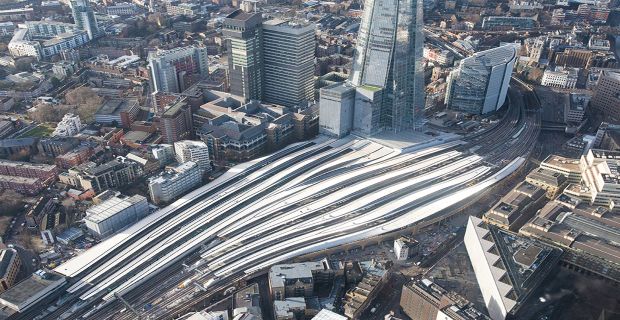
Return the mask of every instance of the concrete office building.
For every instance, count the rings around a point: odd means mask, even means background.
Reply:
[[[536,241],[521,237],[485,223],[477,217],[469,216],[464,241],[481,292],[491,319],[498,320],[516,316],[520,308],[550,272],[554,269],[562,254],[562,250]]]
[[[99,30],[97,22],[93,11],[88,0],[71,0],[70,4],[74,21],[76,25],[79,29],[84,30],[88,34],[88,38],[91,40],[99,36]]]
[[[568,89],[574,89],[577,83],[579,71],[579,69],[575,68],[570,68],[556,67],[553,69],[549,69],[544,71],[541,83],[544,86],[548,86],[557,88]]]
[[[209,158],[209,152],[208,147],[205,142],[200,141],[182,140],[174,143],[175,152],[177,161],[181,163],[185,163],[190,161],[196,163],[200,169],[204,172],[209,172],[211,169],[211,164]]]
[[[264,65],[263,86],[263,100],[268,103],[272,103],[292,107],[314,100],[314,81],[315,37],[315,25],[309,22],[297,21],[288,21],[277,19],[273,19],[263,23],[263,61]]]
[[[306,299],[303,297],[293,297],[282,300],[277,300],[273,302],[274,320],[293,320],[302,318],[306,318],[306,307],[307,309]]]
[[[411,130],[418,128],[423,120],[424,98],[424,84],[422,60],[423,52],[423,6],[421,1],[406,1],[402,0],[388,2],[377,0],[370,0],[365,3],[351,74],[350,82],[357,87],[364,89],[355,107],[354,129],[363,134],[371,135],[383,130],[398,131]]]
[[[269,271],[269,281],[270,293],[273,300],[278,300],[282,301],[291,297],[310,297],[314,295],[315,276],[320,273],[331,271],[326,269],[322,262],[305,262],[303,263],[286,264],[274,265]]]
[[[46,271],[42,270],[38,270],[29,277],[11,288],[0,294],[0,304],[1,304],[17,312],[23,312],[31,307],[43,299],[54,293],[60,287],[66,284],[66,278],[56,273]]]
[[[253,100],[261,100],[263,97],[263,44],[262,13],[246,13],[239,9],[228,15],[224,21],[223,26],[223,35],[225,39],[228,55],[229,80],[230,90],[231,94],[243,97],[246,101]]]
[[[569,183],[579,183],[581,180],[581,176],[580,161],[576,159],[566,158],[561,156],[555,155],[550,155],[541,162],[540,167],[550,171],[558,172],[566,177]]]
[[[86,226],[91,232],[101,237],[109,236],[141,219],[147,215],[149,211],[148,203],[145,197],[140,195],[136,195],[129,197],[117,195],[98,204],[86,210],[86,216],[84,219]]]
[[[568,183],[566,176],[558,172],[540,167],[533,170],[526,176],[525,181],[529,183],[539,187],[546,191],[547,196],[550,200],[554,198],[565,188]]]
[[[170,144],[159,144],[157,145],[151,145],[151,151],[154,158],[160,162],[160,166],[164,166],[174,161],[175,161],[174,146]]]
[[[107,125],[118,126],[125,128],[129,128],[137,116],[140,110],[140,107],[137,99],[111,99],[106,101],[95,113],[95,122]]]
[[[611,116],[615,121],[620,121],[620,72],[603,71],[602,75],[599,79],[597,86],[595,87],[593,96],[590,102],[591,106],[603,112],[607,116]]]
[[[187,47],[180,47],[168,50],[162,50],[150,51],[148,55],[148,60],[150,72],[150,76],[154,92],[162,92],[179,93],[190,87],[194,84],[208,76],[208,66],[207,51],[206,47],[191,46]]]
[[[504,46],[476,53],[472,56],[461,60],[457,69],[453,70],[448,77],[445,102],[449,109],[475,114],[485,114],[497,110],[504,104],[513,68],[517,55],[517,49],[515,45],[510,44]]]
[[[181,100],[176,102],[161,114],[159,124],[163,143],[171,144],[177,141],[182,140],[191,139],[193,136],[193,131],[192,114],[190,106],[185,101]]]
[[[356,91],[355,87],[347,83],[337,83],[320,89],[320,93],[319,128],[319,132],[328,135],[336,137],[342,137],[350,133],[353,128],[353,119],[355,104]]]
[[[589,205],[588,201],[583,201],[571,195],[570,185],[564,193],[538,211],[536,216],[520,229],[519,233],[529,237],[533,237],[561,247],[565,251],[562,257],[562,262],[574,269],[594,274],[617,283],[620,282],[620,250],[619,239],[615,233],[610,233],[609,230],[617,230],[620,226],[618,219],[618,213],[603,207]]]
[[[531,218],[536,214],[536,212],[546,200],[545,194],[545,190],[526,181],[523,181],[497,202],[489,211],[484,214],[483,219],[486,223],[490,223],[504,229],[516,232]]]
[[[157,204],[170,202],[177,199],[181,195],[193,189],[202,183],[202,177],[201,170],[193,161],[189,161],[175,167],[169,168],[159,175],[149,180],[149,193],[153,202]]]
[[[570,185],[567,189],[571,194],[583,200],[587,200],[591,205],[611,208],[618,211],[615,207],[620,203],[620,178],[618,175],[620,168],[620,151],[594,150],[590,149],[587,154],[582,156],[580,160],[580,165],[582,176],[582,181],[581,185]]]

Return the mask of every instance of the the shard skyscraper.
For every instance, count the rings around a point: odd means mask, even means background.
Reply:
[[[394,132],[414,130],[422,124],[424,117],[424,83],[422,59],[423,45],[423,0],[366,0],[360,28],[350,81],[357,89],[354,117],[354,130],[369,135],[388,130]]]

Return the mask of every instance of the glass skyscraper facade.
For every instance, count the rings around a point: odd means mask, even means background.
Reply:
[[[223,34],[226,40],[228,55],[228,59],[230,91],[233,95],[244,97],[247,101],[252,100],[261,100],[263,96],[263,56],[262,13],[246,13],[241,10],[236,10],[227,16],[223,24]]]
[[[373,134],[385,130],[398,131],[414,130],[422,124],[424,117],[424,84],[422,58],[424,36],[423,31],[423,0],[366,0],[364,8],[350,82],[364,92],[356,102],[356,118],[354,127],[366,134]],[[370,96],[381,101],[372,100]],[[382,94],[375,94],[380,90]]]
[[[511,44],[476,53],[460,61],[458,68],[451,72],[447,80],[447,86],[445,102],[449,109],[461,111],[473,114],[484,114],[497,110],[504,104],[512,72],[517,55],[517,51],[515,45]]]

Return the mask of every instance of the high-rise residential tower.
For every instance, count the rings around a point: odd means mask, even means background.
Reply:
[[[315,47],[315,24],[298,21],[288,21],[277,19],[273,19],[263,23],[263,54],[264,60],[263,101],[291,107],[314,99],[314,69]]]
[[[483,114],[497,110],[504,104],[513,68],[517,55],[517,49],[515,45],[511,44],[476,53],[472,56],[461,60],[458,68],[452,71],[447,80],[447,87],[445,101],[447,108],[474,114]]]
[[[354,123],[354,129],[364,134],[373,134],[383,130],[388,130],[396,132],[416,129],[422,123],[424,103],[424,84],[422,60],[423,50],[423,0],[366,0],[357,42],[350,82],[362,90],[361,94],[356,100]]]
[[[96,19],[93,11],[90,5],[88,0],[72,0],[70,3],[73,17],[77,27],[87,32],[89,39],[91,40],[95,38],[99,35],[99,31]]]
[[[224,21],[223,26],[223,34],[226,40],[226,44],[228,53],[228,60],[230,91],[233,95],[241,96],[248,100],[261,100],[263,95],[262,87],[263,73],[263,54],[262,13],[247,13],[239,9],[228,15]]]
[[[191,46],[189,47],[180,47],[169,50],[159,50],[149,52],[148,59],[151,79],[154,91],[168,92],[175,93],[181,92],[208,75],[208,66],[207,51],[205,47]]]

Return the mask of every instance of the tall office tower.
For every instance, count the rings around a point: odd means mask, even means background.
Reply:
[[[607,71],[603,71],[594,90],[594,93],[590,103],[595,108],[603,112],[607,116],[612,117],[615,121],[620,120],[620,72]]]
[[[151,80],[153,87],[153,91],[169,92],[176,93],[181,92],[208,75],[208,68],[207,49],[203,47],[193,46],[188,47],[180,47],[169,50],[159,50],[149,52],[148,58]]]
[[[253,99],[258,100],[262,100],[263,62],[263,55],[262,44],[263,40],[262,21],[262,13],[247,13],[241,10],[236,10],[227,16],[223,24],[223,34],[226,40],[226,44],[228,53],[228,60],[230,91],[233,95],[242,96],[247,101]]]
[[[400,131],[417,129],[423,120],[424,96],[424,84],[422,60],[423,50],[423,0],[368,0],[365,4],[350,81],[354,85],[364,90],[357,101],[355,111],[354,128],[364,134],[373,134],[382,130]]]
[[[86,31],[90,40],[94,39],[99,35],[99,31],[96,19],[93,11],[88,0],[72,0],[70,3],[73,17],[74,21],[78,28]]]
[[[497,110],[502,106],[505,100],[514,65],[517,55],[517,49],[515,45],[510,44],[503,46],[476,53],[472,56],[461,60],[458,68],[452,71],[448,77],[445,103],[449,109],[461,111],[473,114],[483,114]]]
[[[169,144],[182,140],[191,139],[193,135],[192,113],[189,105],[184,101],[178,101],[171,106],[161,115],[159,123],[163,142]]]
[[[264,59],[263,100],[267,102],[292,107],[308,101],[313,101],[314,91],[315,28],[315,24],[274,19],[263,23],[263,55]]]

